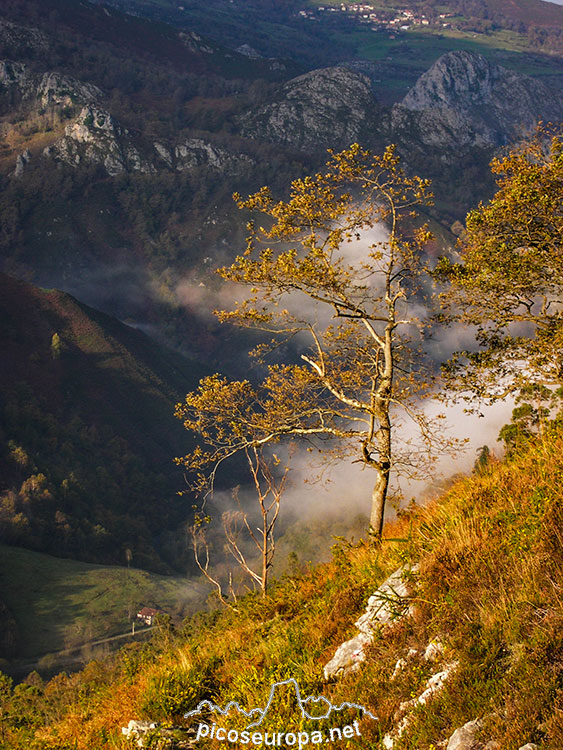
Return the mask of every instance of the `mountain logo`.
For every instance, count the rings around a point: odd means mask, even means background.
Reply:
[[[334,714],[345,710],[356,709],[360,714],[360,718],[368,717],[374,721],[378,718],[362,705],[346,702],[336,705],[323,696],[310,696],[303,698],[297,681],[293,678],[271,684],[268,700],[264,708],[256,707],[247,711],[234,701],[229,702],[224,708],[214,704],[208,700],[201,701],[195,709],[183,715],[186,719],[200,714],[205,709],[225,717],[232,709],[250,720],[245,729],[250,729],[260,726],[266,716],[285,687],[293,696],[304,719],[317,720],[326,720]],[[319,707],[321,711],[315,711],[313,707]]]

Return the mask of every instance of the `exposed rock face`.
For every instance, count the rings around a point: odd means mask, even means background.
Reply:
[[[29,100],[36,99],[39,107],[68,106],[100,101],[102,97],[102,91],[95,85],[81,81],[72,77],[53,72],[47,72],[39,77],[31,73],[25,64],[3,59],[0,63],[0,93],[3,88],[8,91],[17,93],[22,99]]]
[[[201,167],[206,167],[219,171],[224,174],[239,174],[244,167],[252,164],[253,160],[247,155],[233,153],[199,138],[189,138],[174,147],[168,147],[156,141],[153,145],[158,157],[157,166],[162,167],[162,161],[170,168],[180,171],[185,171]]]
[[[190,750],[197,746],[201,746],[201,740],[196,742],[196,731],[192,728],[186,729],[182,727],[175,727],[167,728],[158,725],[154,722],[130,720],[127,727],[122,727],[122,734],[128,739],[130,743],[134,744],[139,748],[149,748],[157,747],[161,750]]]
[[[128,131],[117,124],[109,112],[89,104],[82,109],[77,119],[67,125],[64,136],[43,151],[44,155],[67,163],[72,166],[76,166],[83,162],[102,164],[110,176],[128,170],[146,172],[156,171],[149,163],[142,159],[140,153],[128,138]]]
[[[238,47],[237,47],[235,51],[251,59],[258,59],[262,57],[259,52],[249,45],[250,44],[245,43]]]
[[[33,78],[28,71],[27,66],[23,63],[6,60],[0,61],[0,86],[6,89],[16,90],[23,95],[27,94],[32,90],[33,84]]]
[[[43,151],[44,156],[53,158],[73,166],[77,166],[83,163],[102,164],[110,176],[126,172],[154,173],[159,169],[166,168],[182,171],[203,167],[214,169],[224,173],[239,174],[243,168],[251,163],[251,158],[243,154],[234,154],[198,138],[189,139],[173,147],[168,147],[158,142],[153,143],[154,152],[142,151],[134,142],[128,130],[120,126],[110,113],[94,105],[84,106],[78,117],[65,128],[65,135]]]
[[[375,107],[375,101],[371,93],[369,79],[360,74],[344,68],[337,67],[312,71],[291,80],[282,89],[281,98],[277,101],[266,105],[240,118],[241,132],[249,137],[287,145],[298,149],[319,151],[328,147],[343,148],[358,140]]]
[[[358,669],[365,658],[364,648],[371,642],[377,629],[389,624],[398,619],[408,611],[410,587],[405,575],[406,569],[400,568],[391,575],[377,590],[369,599],[365,613],[354,623],[360,632],[352,639],[341,644],[333,657],[324,667],[324,679],[347,674]]]
[[[224,149],[213,145],[199,138],[190,138],[174,148],[175,167],[178,171],[182,171],[200,166],[207,166],[225,172],[236,173],[246,164],[250,164],[252,159],[242,154],[233,154]]]
[[[540,81],[505,69],[490,62],[480,54],[464,51],[454,51],[444,55],[421,77],[399,105],[394,105],[392,116],[392,129],[399,134],[407,133],[428,146],[446,148],[499,146],[533,130],[539,120],[559,120],[563,115],[563,99]]]
[[[16,164],[14,172],[14,177],[20,177],[22,176],[27,165],[31,160],[31,152],[27,149],[16,157]]]
[[[82,103],[97,102],[101,100],[102,96],[102,91],[96,86],[90,83],[83,82],[77,79],[57,73],[50,72],[43,75],[37,89],[36,94],[38,99],[43,107],[54,106],[70,106],[78,101]]]
[[[145,747],[145,738],[150,732],[156,728],[156,723],[146,721],[130,720],[127,727],[122,727],[122,734],[126,736],[130,741],[135,743],[140,748]]]
[[[213,48],[203,40],[201,36],[194,32],[180,32],[178,36],[183,44],[192,52],[197,53],[214,54]]]
[[[417,696],[400,704],[399,709],[395,716],[395,721],[398,722],[394,731],[385,735],[383,739],[383,744],[386,750],[392,750],[396,740],[400,738],[411,723],[413,715],[413,711],[419,707],[425,705],[435,697],[443,688],[446,682],[458,667],[458,662],[454,661],[445,665],[441,671],[434,674],[428,679],[422,692]],[[473,748],[469,746],[461,745],[454,750],[482,750],[482,746],[480,745]]]

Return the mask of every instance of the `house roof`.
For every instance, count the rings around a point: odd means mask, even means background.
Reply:
[[[137,616],[154,616],[162,612],[159,610],[147,607],[143,607],[137,614]]]

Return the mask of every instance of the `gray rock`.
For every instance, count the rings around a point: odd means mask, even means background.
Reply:
[[[76,103],[95,103],[101,100],[102,96],[102,91],[96,86],[90,83],[83,82],[72,77],[53,72],[50,72],[43,75],[37,89],[36,95],[42,106],[44,107],[57,105],[62,106],[70,106]]]
[[[166,727],[160,726],[153,722],[133,720],[131,720],[127,727],[122,727],[122,734],[124,735],[139,748],[157,748],[160,750],[190,750],[201,744],[201,741],[196,743],[197,734],[194,728],[176,727]]]
[[[441,657],[444,652],[444,648],[443,644],[439,638],[434,638],[428,645],[424,653],[424,657],[423,657],[425,661],[434,661]]]
[[[365,659],[365,648],[373,639],[376,630],[399,619],[408,612],[409,590],[409,585],[404,578],[405,568],[400,568],[387,579],[369,599],[365,612],[355,623],[360,632],[353,638],[341,644],[338,648],[334,656],[324,667],[324,675],[327,680],[332,677],[343,676],[358,669],[360,665]]]
[[[291,80],[282,87],[279,99],[239,118],[242,133],[248,137],[283,144],[304,150],[323,150],[328,147],[342,148],[359,139],[363,129],[371,118],[375,103],[371,92],[369,79],[358,73],[344,68],[336,67],[312,71]]]
[[[364,633],[360,633],[353,638],[341,644],[338,648],[333,658],[328,662],[324,668],[325,680],[335,676],[343,676],[359,669],[360,665],[365,659],[364,647],[371,642],[372,638]]]
[[[415,138],[428,146],[457,148],[462,147],[488,147],[502,145],[532,131],[539,120],[560,120],[563,114],[563,99],[559,93],[547,87],[543,82],[501,67],[489,61],[482,55],[466,51],[448,52],[438,59],[430,69],[422,75],[414,86],[392,111],[392,127],[398,134],[415,132]]]
[[[12,90],[16,89],[22,98],[26,100],[36,100],[38,105],[43,108],[47,107],[81,105],[99,102],[103,95],[101,90],[93,84],[81,81],[75,78],[54,72],[47,72],[39,77],[32,74],[24,63],[2,60],[0,64],[0,86]]]
[[[520,747],[519,750],[539,750],[539,746],[534,743],[528,743],[525,745]]]
[[[199,138],[190,138],[174,148],[175,167],[179,172],[202,166],[208,167],[222,172],[235,174],[253,161],[249,157],[243,154],[233,154],[222,148],[213,145]]]
[[[33,82],[33,78],[29,72],[26,65],[22,63],[5,60],[0,61],[0,86],[9,89],[17,89],[22,96],[28,95],[32,87]]]
[[[156,723],[152,722],[134,720],[130,720],[127,727],[122,727],[122,734],[126,736],[130,740],[134,741],[139,748],[143,748],[146,734],[157,727]]]
[[[170,167],[172,166],[172,156],[169,149],[156,141],[153,145],[159,156],[164,160],[166,164]]]
[[[477,734],[483,723],[479,720],[474,720],[467,723],[460,728],[456,730],[449,740],[447,746],[447,750],[482,750],[483,744],[476,739]]]
[[[192,52],[197,53],[214,54],[214,49],[208,44],[195,32],[179,32],[178,36],[182,43]]]
[[[242,55],[250,58],[251,59],[258,59],[262,57],[259,52],[249,45],[250,44],[245,43],[238,47],[237,47],[235,51]]]
[[[393,681],[403,672],[406,667],[408,663],[405,658],[401,658],[396,661],[390,680]]]
[[[458,662],[454,661],[446,665],[443,670],[431,676],[427,681],[422,692],[419,695],[401,703],[395,717],[396,726],[392,732],[386,734],[383,739],[383,744],[386,750],[391,750],[396,740],[402,736],[412,722],[413,712],[417,707],[425,705],[437,694],[441,691],[445,683],[458,666]],[[456,750],[463,750],[462,746]]]
[[[102,164],[110,176],[126,171],[136,171],[144,173],[155,172],[154,168],[140,153],[131,141],[129,132],[118,124],[109,112],[93,104],[90,104],[82,108],[77,118],[66,126],[64,136],[43,151],[45,156],[75,166],[82,163]]]
[[[405,569],[401,567],[389,577],[368,600],[366,611],[355,623],[360,631],[372,635],[375,629],[401,617],[409,609],[409,599],[410,585],[404,577]]]
[[[14,176],[18,178],[22,176],[24,172],[25,168],[31,159],[31,154],[28,148],[23,153],[18,155],[16,159],[16,164],[14,172]]]
[[[458,662],[454,661],[446,665],[444,669],[431,676],[427,681],[422,692],[417,696],[407,701],[403,702],[400,706],[400,711],[405,711],[418,705],[425,705],[435,694],[441,690],[446,681],[458,666]]]

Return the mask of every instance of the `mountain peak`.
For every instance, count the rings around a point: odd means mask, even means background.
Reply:
[[[433,146],[459,148],[459,146],[486,148],[499,146],[531,133],[539,121],[557,121],[563,116],[563,100],[558,92],[552,90],[541,81],[504,68],[488,60],[481,54],[462,50],[445,53],[418,80],[399,105],[394,106],[393,124],[398,130],[415,127],[423,144]]]

